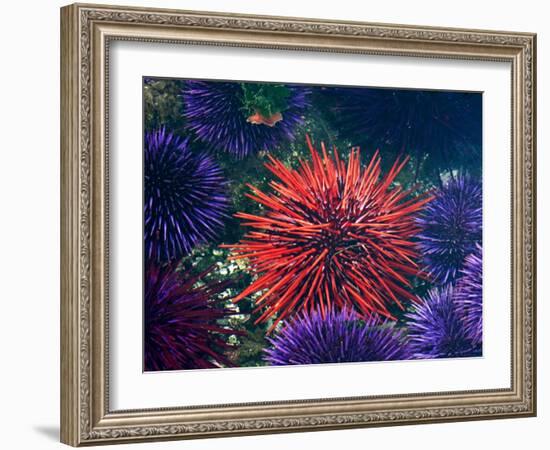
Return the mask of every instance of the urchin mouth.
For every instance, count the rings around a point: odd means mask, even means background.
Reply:
[[[347,237],[345,235],[334,238],[325,242],[319,246],[320,251],[327,251],[325,258],[326,264],[329,266],[333,266],[334,260],[340,264],[344,263],[357,254],[361,253],[363,258],[366,254],[370,255],[366,246],[356,239]]]

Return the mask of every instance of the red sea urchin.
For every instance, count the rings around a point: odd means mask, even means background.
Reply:
[[[262,322],[278,313],[274,324],[295,312],[319,310],[323,316],[329,308],[351,308],[368,317],[376,313],[393,319],[389,308],[392,304],[402,308],[402,300],[415,300],[415,296],[409,291],[410,283],[409,277],[418,274],[417,253],[413,239],[418,230],[414,215],[431,198],[410,196],[410,192],[392,184],[408,160],[397,160],[386,176],[381,176],[380,157],[376,152],[366,168],[361,168],[359,148],[351,148],[347,164],[340,158],[335,148],[333,157],[329,156],[323,143],[321,156],[307,137],[307,142],[312,158],[311,162],[301,161],[297,170],[286,167],[272,156],[266,166],[278,180],[270,183],[273,193],[264,193],[252,186],[249,197],[262,205],[266,212],[262,217],[241,212],[235,216],[245,220],[244,224],[253,228],[238,245],[233,245],[233,259],[248,258],[252,269],[259,277],[233,300],[236,302],[255,292],[266,290],[256,301],[256,312],[264,310],[256,322]]]

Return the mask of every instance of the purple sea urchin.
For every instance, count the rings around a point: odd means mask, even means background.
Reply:
[[[465,162],[477,164],[481,157],[482,135],[482,107],[481,94],[476,93],[402,89],[327,87],[322,90],[331,100],[333,116],[341,136],[351,140],[357,145],[367,145],[372,148],[379,148],[381,152],[397,154],[404,152],[414,156],[417,164],[424,166],[424,173],[433,173],[435,168],[440,173]]]
[[[482,191],[481,184],[466,176],[460,176],[451,180],[444,186],[434,193],[434,198],[423,210],[416,223],[421,227],[418,246],[420,252],[423,256],[426,271],[434,282],[440,285],[455,281],[459,275],[466,256],[474,251],[477,245],[482,239]]]
[[[455,292],[451,284],[444,287],[432,289],[422,301],[414,306],[414,312],[407,314],[409,341],[415,357],[419,359],[434,358],[444,358],[480,356],[481,352],[481,347],[472,341],[469,337],[462,313],[454,298]]]
[[[279,107],[264,114],[252,111],[246,112],[251,104],[247,99],[245,86],[258,86],[258,83],[244,83],[190,80],[186,82],[183,95],[185,109],[184,113],[188,126],[202,142],[206,143],[217,150],[229,152],[239,158],[263,150],[268,150],[285,141],[293,140],[297,126],[303,123],[303,114],[309,103],[309,89],[301,86],[293,85],[284,85],[288,95],[284,98],[284,109]]]
[[[161,267],[149,263],[145,273],[144,338],[144,367],[146,371],[152,371],[211,368],[234,365],[223,353],[232,347],[223,339],[222,335],[235,334],[235,331],[224,328],[216,323],[227,316],[230,311],[216,305],[214,301],[215,297],[228,287],[228,283],[206,283],[198,285],[198,281],[203,281],[208,271],[197,276],[175,272],[173,264]]]
[[[145,134],[144,165],[144,233],[146,258],[161,261],[176,260],[189,253],[195,245],[214,238],[223,227],[223,219],[228,209],[229,203],[226,193],[226,184],[221,170],[210,156],[202,153],[194,153],[190,150],[187,139],[182,139],[163,129],[159,129]]]
[[[482,249],[480,245],[476,245],[475,253],[466,256],[461,278],[457,281],[456,297],[456,301],[462,313],[467,332],[472,341],[478,344],[482,343],[482,266]]]
[[[265,359],[272,365],[288,365],[376,361],[402,360],[411,358],[411,354],[402,333],[396,329],[388,322],[380,322],[373,318],[362,321],[352,310],[345,309],[338,311],[330,310],[323,315],[319,310],[298,315],[282,328],[276,337],[267,339],[273,346],[265,350]]]

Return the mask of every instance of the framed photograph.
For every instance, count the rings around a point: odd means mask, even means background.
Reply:
[[[536,415],[535,262],[535,143],[536,35],[529,33],[456,29],[75,4],[61,9],[61,233],[61,441],[69,445],[84,445],[529,416]]]

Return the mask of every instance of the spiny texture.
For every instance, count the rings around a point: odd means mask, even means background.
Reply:
[[[265,359],[272,365],[314,364],[398,360],[410,359],[412,355],[402,333],[386,322],[379,322],[374,317],[362,322],[355,313],[347,309],[337,312],[331,309],[323,315],[319,310],[297,316],[288,324],[284,327],[276,337],[267,339],[273,346],[265,350]]]
[[[430,290],[422,302],[415,305],[414,312],[407,314],[409,341],[413,350],[415,358],[421,359],[432,358],[446,358],[480,356],[482,348],[471,340],[464,322],[464,317],[454,298],[455,292],[451,284],[442,288]]]
[[[176,272],[174,266],[170,265],[160,267],[149,263],[145,275],[144,338],[144,365],[146,371],[152,371],[211,368],[223,366],[233,366],[232,362],[224,355],[224,351],[231,348],[221,336],[236,333],[217,324],[217,320],[226,318],[230,311],[215,305],[214,298],[228,287],[228,283],[212,284],[204,281],[207,271],[197,276],[185,273]]]
[[[423,257],[426,271],[434,282],[441,285],[455,281],[460,274],[460,270],[463,266],[465,257],[474,251],[477,243],[482,241],[482,188],[480,183],[466,176],[460,176],[451,180],[434,194],[434,198],[424,209],[417,222],[421,229],[419,237],[419,249]]]
[[[217,150],[229,152],[239,158],[263,150],[269,150],[284,142],[290,141],[294,138],[297,126],[304,122],[303,115],[309,104],[310,89],[299,86],[287,85],[289,95],[286,101],[287,107],[282,113],[282,119],[271,126],[249,122],[243,111],[245,104],[243,88],[240,83],[211,81],[199,81],[191,80],[186,82],[183,93],[184,107],[184,114],[189,128],[195,132],[199,139]]]
[[[245,220],[244,224],[253,228],[238,245],[233,245],[233,259],[248,258],[252,269],[259,277],[233,301],[238,301],[253,293],[266,290],[256,301],[257,311],[265,309],[256,322],[262,322],[278,313],[274,324],[297,311],[319,309],[322,316],[332,307],[338,309],[346,307],[355,309],[365,316],[380,314],[391,319],[390,305],[402,308],[402,301],[416,299],[409,289],[411,285],[408,277],[417,275],[417,253],[413,239],[418,230],[414,216],[431,198],[412,198],[409,192],[392,183],[407,161],[397,161],[386,175],[381,176],[380,157],[376,153],[366,168],[361,167],[359,149],[351,149],[347,165],[334,148],[334,157],[330,157],[322,143],[322,156],[316,151],[308,137],[307,141],[311,154],[311,162],[301,161],[298,170],[291,169],[272,157],[266,166],[278,180],[270,183],[273,193],[264,193],[250,185],[253,194],[248,196],[261,204],[265,210],[263,217],[240,212],[235,216]]]
[[[482,141],[482,109],[481,94],[422,90],[328,87],[322,91],[332,99],[332,112],[341,135],[358,143],[366,143],[385,152],[407,152],[416,157],[416,161],[428,165],[428,171],[435,169],[442,171],[467,162],[480,161]],[[428,156],[426,162],[422,155]]]
[[[476,344],[482,344],[482,273],[483,269],[482,260],[482,246],[476,245],[475,251],[466,257],[464,267],[461,272],[462,276],[457,283],[456,296],[456,300],[461,310],[468,335]]]
[[[223,226],[223,220],[230,205],[226,192],[226,182],[219,167],[211,157],[202,153],[194,153],[190,150],[187,139],[182,139],[162,129],[145,134],[144,165],[144,233],[146,258],[161,261],[176,260],[187,254],[198,244],[215,238]]]

